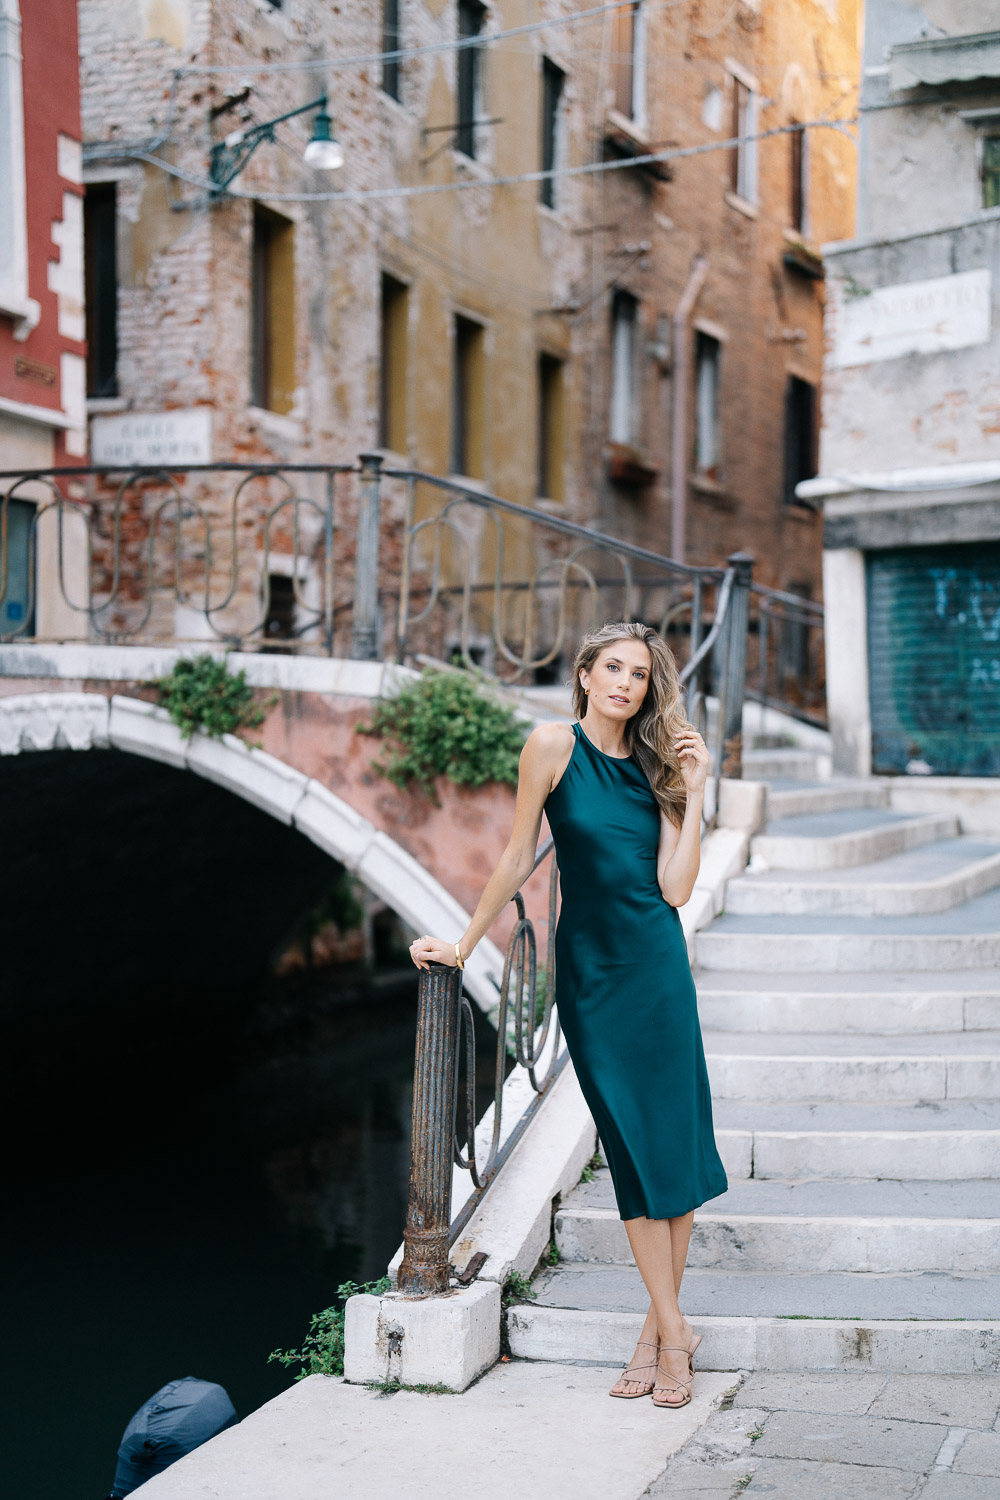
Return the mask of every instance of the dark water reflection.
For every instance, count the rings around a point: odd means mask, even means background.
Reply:
[[[248,995],[153,995],[141,1009],[82,1009],[58,1027],[24,1022],[4,1055],[4,1287],[4,1441],[0,1448],[2,1492],[39,1500],[99,1500],[109,1491],[120,1432],[134,1409],[167,1379],[190,1374],[224,1384],[242,1417],[287,1386],[290,1375],[266,1359],[272,1348],[299,1346],[312,1313],[332,1302],[339,1281],[380,1276],[400,1238],[406,1202],[416,989],[412,968],[366,978],[361,972],[271,980]],[[493,1035],[483,1022],[479,1042],[481,1080],[492,1071]]]

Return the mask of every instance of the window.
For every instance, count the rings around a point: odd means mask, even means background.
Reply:
[[[457,53],[457,120],[455,138],[456,149],[471,159],[476,159],[476,122],[479,113],[481,85],[480,73],[482,53],[477,45],[461,47]],[[476,38],[481,34],[485,16],[485,7],[476,0],[458,0],[458,33],[460,39]]]
[[[790,227],[801,233],[805,230],[807,199],[807,143],[805,129],[801,124],[796,123],[795,128],[789,133],[790,157]]]
[[[561,98],[566,74],[548,58],[543,58],[542,87],[541,169],[548,172],[554,170],[557,164],[559,140],[559,117]],[[539,187],[540,202],[553,209],[556,201],[555,178],[549,177],[541,180]]]
[[[454,325],[451,469],[453,473],[480,479],[484,477],[484,430],[485,406],[484,395],[485,331],[481,324],[457,314]]]
[[[379,396],[379,445],[399,453],[407,452],[407,414],[406,405],[408,318],[409,294],[406,286],[388,274],[383,274],[381,282],[381,350]]]
[[[635,365],[638,305],[637,299],[628,292],[617,290],[614,295],[612,306],[612,368],[610,422],[610,438],[612,442],[630,446],[635,444],[636,434]]]
[[[799,481],[814,477],[817,471],[816,458],[816,391],[812,384],[791,375],[786,383],[784,425],[783,503],[787,505],[803,505],[794,492]]]
[[[294,402],[295,382],[294,235],[292,222],[258,205],[254,205],[252,271],[252,401],[254,405],[282,414],[290,413]]]
[[[721,448],[719,424],[719,378],[721,346],[717,339],[699,330],[696,334],[696,428],[695,463],[698,476],[712,480],[719,480]]]
[[[295,581],[291,575],[271,572],[267,575],[268,595],[264,626],[264,638],[269,641],[294,639],[295,635]]]
[[[984,209],[1000,207],[1000,135],[984,138],[982,145],[982,176],[983,194],[982,201]]]
[[[543,352],[538,361],[538,495],[561,503],[564,498],[563,471],[564,447],[564,415],[563,360]]]
[[[401,47],[400,8],[401,0],[383,0],[382,43],[382,52],[387,53],[396,51]],[[400,58],[384,58],[382,65],[381,89],[396,100],[400,100]]]
[[[757,94],[746,80],[733,75],[733,105],[731,133],[738,143],[731,153],[731,186],[734,193],[748,203],[756,202],[757,186],[757,141],[747,138],[755,135],[757,128]]]
[[[641,123],[645,113],[645,20],[641,0],[612,12],[611,75],[614,107],[624,118]]]
[[[86,186],[84,203],[85,309],[85,328],[87,344],[87,395],[96,398],[112,398],[119,394],[117,371],[117,268],[116,245],[116,187],[114,183],[99,183]]]
[[[0,637],[17,634],[20,639],[34,635],[34,606],[35,590],[31,567],[33,548],[31,539],[36,506],[25,500],[7,500],[5,509],[0,501],[0,521],[6,520],[6,546],[4,550],[3,526],[0,526],[0,593]]]

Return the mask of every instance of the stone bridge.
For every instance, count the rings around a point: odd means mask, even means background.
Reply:
[[[381,744],[355,730],[377,698],[411,670],[377,661],[233,653],[232,666],[275,699],[252,747],[237,737],[184,739],[157,702],[153,682],[191,649],[75,644],[0,646],[0,752],[6,761],[0,784],[8,846],[33,850],[35,858],[7,862],[5,910],[22,927],[44,912],[39,931],[54,919],[67,940],[59,949],[94,954],[93,933],[71,931],[95,896],[128,896],[100,943],[94,969],[105,967],[113,947],[118,974],[138,978],[150,939],[163,938],[161,962],[179,974],[196,963],[207,978],[215,963],[241,954],[250,972],[329,883],[331,858],[344,866],[415,931],[459,936],[509,836],[515,795],[510,787],[463,788],[440,778],[440,808],[419,792],[400,790],[372,768]],[[503,964],[502,951],[515,916],[512,906],[470,957],[465,987],[484,1010],[495,1004]],[[544,953],[549,870],[543,865],[526,885],[525,896]],[[504,695],[526,720],[552,716],[543,703],[510,691]],[[38,946],[30,947],[32,972],[21,977],[26,992],[39,993]]]

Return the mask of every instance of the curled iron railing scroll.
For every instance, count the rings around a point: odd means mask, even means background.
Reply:
[[[465,1089],[459,1100],[454,1137],[454,1163],[469,1172],[475,1190],[450,1225],[450,1239],[452,1244],[470,1219],[481,1198],[528,1127],[542,1101],[566,1063],[568,1052],[560,1047],[560,1026],[555,1001],[555,934],[558,874],[553,842],[550,836],[539,847],[532,868],[532,875],[551,856],[548,898],[546,957],[542,1016],[538,1016],[536,935],[520,889],[513,898],[518,915],[506,946],[496,1017],[497,1044],[491,1136],[484,1162],[476,1160],[475,1049],[472,1006],[463,991],[461,998],[459,1045],[456,1049],[456,1077],[464,1042]],[[501,1146],[506,1058],[509,1049],[511,1009],[514,1023],[514,1059],[526,1071],[534,1096]],[[551,1050],[543,1073],[538,1068],[548,1046]],[[460,1133],[465,1134],[466,1150],[461,1149]]]
[[[679,590],[690,585],[698,600],[698,618],[705,583],[720,585],[726,570],[685,565],[565,519],[510,502],[466,484],[405,469],[386,468],[383,476],[406,483],[406,511],[396,626],[395,659],[403,660],[415,628],[428,620],[445,598],[460,594],[457,650],[465,667],[473,667],[472,608],[484,593],[492,596],[487,608],[479,608],[480,619],[489,618],[490,642],[496,658],[514,671],[503,676],[512,685],[565,655],[571,626],[570,591],[583,588],[590,600],[591,624],[600,624],[600,592],[612,590],[619,596],[618,617],[632,620],[642,591],[667,590],[668,597],[655,624],[662,630],[691,604],[679,600]],[[521,579],[505,578],[505,517],[536,529],[550,543],[562,535],[573,543],[567,555],[546,557]],[[470,542],[458,519],[462,507],[471,507],[490,531],[491,549],[478,539],[480,557],[492,555],[491,578],[474,582]],[[532,638],[541,594],[555,590],[549,641],[541,646]],[[422,540],[430,543],[422,572],[427,598],[421,609],[414,608],[415,551]],[[524,628],[518,650],[512,643],[506,617],[514,597],[523,599]],[[458,581],[443,582],[443,544],[446,537],[455,541],[459,556]],[[422,485],[446,497],[435,513],[417,519],[417,489]],[[596,553],[615,569],[616,577],[599,577],[585,557]],[[637,577],[637,564],[652,571],[653,576]]]
[[[290,547],[279,549],[291,576],[292,598],[301,618],[295,634],[318,630],[328,651],[333,649],[333,545],[336,476],[356,471],[356,465],[291,465],[219,464],[166,468],[81,466],[58,470],[60,480],[106,484],[114,493],[106,535],[99,533],[104,517],[91,494],[85,504],[60,492],[52,470],[0,475],[0,606],[4,606],[10,584],[8,539],[11,505],[23,500],[32,506],[27,558],[27,598],[23,621],[12,630],[0,631],[0,642],[29,638],[28,629],[36,608],[36,579],[40,525],[54,511],[57,530],[57,581],[62,602],[73,612],[87,617],[91,637],[124,643],[141,637],[152,619],[155,593],[165,591],[179,604],[202,616],[215,639],[237,645],[263,636],[271,605],[271,560],[278,555],[274,535],[281,525],[290,528]],[[257,619],[237,630],[217,617],[232,607],[241,587],[241,501],[250,484],[260,479],[279,484],[286,492],[274,505],[252,508],[252,522],[259,536],[257,575],[245,597],[259,585],[262,606]],[[67,586],[67,520],[84,527],[87,586],[93,585],[98,565],[109,575],[109,585],[81,604]],[[226,474],[243,474],[228,502],[228,517],[212,516],[205,505],[184,492],[174,475],[180,473],[204,479]],[[126,518],[132,494],[145,533],[136,550],[145,567],[138,586],[122,589]],[[305,473],[325,476],[324,502],[299,493],[288,475]],[[317,576],[319,603],[309,603],[301,581],[311,573]],[[156,487],[167,492],[149,514],[143,509],[142,497]],[[170,582],[157,582],[157,566],[162,570],[166,555]],[[229,560],[216,538],[220,530],[227,536]],[[39,487],[50,497],[38,499]],[[190,581],[201,575],[196,589]]]

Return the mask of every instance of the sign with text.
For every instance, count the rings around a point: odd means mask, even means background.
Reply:
[[[174,468],[211,462],[211,409],[201,408],[142,414],[134,413],[96,416],[91,419],[91,459],[92,463],[122,466],[159,466]]]
[[[839,294],[831,365],[842,368],[900,357],[911,353],[930,354],[989,342],[991,330],[991,272],[983,268],[922,281],[877,288],[868,293],[853,294],[844,287]]]

